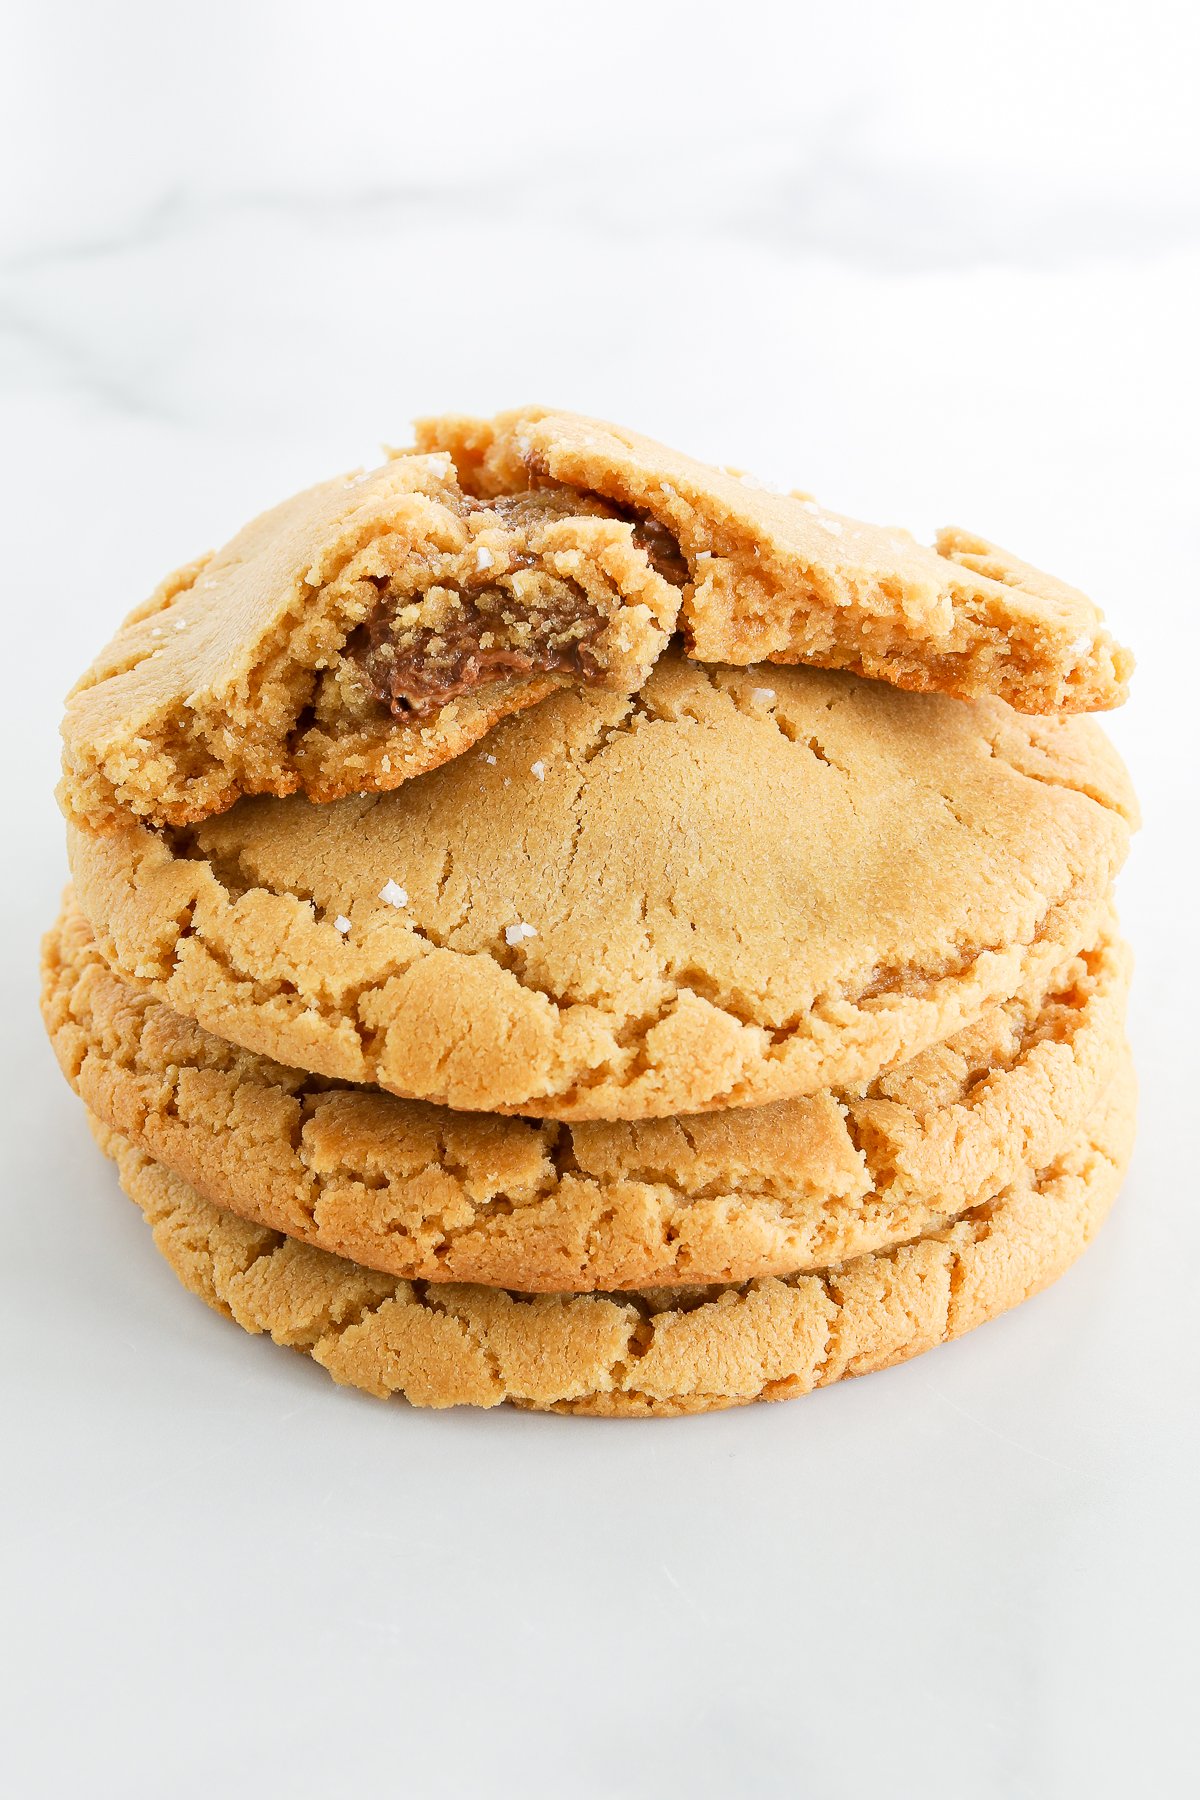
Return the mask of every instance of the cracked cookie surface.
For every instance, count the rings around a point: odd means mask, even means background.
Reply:
[[[637,697],[564,692],[499,727],[487,747],[389,793],[316,807],[302,798],[249,801],[184,833],[70,833],[75,892],[110,966],[218,1035],[292,1066],[465,1110],[520,1112],[563,1119],[633,1119],[760,1103],[868,1081],[1038,980],[1097,936],[1110,882],[1126,851],[1134,803],[1117,755],[1089,720],[1021,718],[1000,702],[965,703],[800,667],[773,671],[769,691],[752,671],[704,668],[670,653]]]
[[[482,1283],[544,1292],[724,1281],[824,1267],[926,1233],[1050,1162],[1090,1114],[1121,1053],[1129,955],[1111,934],[1055,972],[1047,992],[1020,996],[875,1082],[864,1095],[826,1093],[760,1108],[629,1124],[568,1125],[462,1114],[360,1088],[341,1088],[234,1048],[121,980],[105,966],[83,917],[71,901],[43,947],[43,1015],[61,1067],[91,1111],[218,1206],[371,1268],[414,1279]]]
[[[880,1370],[946,1342],[1027,1299],[1061,1275],[1090,1242],[1114,1199],[1131,1150],[1135,1102],[1132,1069],[1126,1059],[1097,1110],[1071,1146],[1034,1180],[1020,1183],[941,1230],[819,1273],[766,1278],[738,1286],[667,1288],[636,1293],[532,1296],[473,1285],[409,1283],[344,1261],[216,1208],[110,1128],[94,1121],[97,1140],[118,1165],[122,1185],[150,1222],[157,1247],[186,1287],[245,1329],[309,1354],[341,1382],[382,1398],[399,1394],[419,1406],[499,1405],[607,1416],[688,1414],[795,1396],[845,1377]]]
[[[1078,591],[973,533],[948,526],[929,549],[900,529],[877,528],[830,512],[805,495],[774,493],[747,476],[710,467],[616,425],[543,408],[527,407],[487,420],[452,417],[419,422],[419,447],[451,453],[464,486],[482,495],[517,493],[546,484],[607,499],[650,516],[672,537],[687,568],[680,619],[691,655],[706,662],[796,661],[851,670],[910,689],[945,691],[966,698],[994,694],[1024,712],[1092,711],[1118,705],[1126,694],[1133,658],[1106,631],[1098,608]]]

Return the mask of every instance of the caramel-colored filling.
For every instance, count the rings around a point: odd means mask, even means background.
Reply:
[[[373,699],[397,717],[432,715],[448,702],[504,678],[570,673],[589,685],[602,684],[608,671],[599,641],[613,620],[615,607],[602,605],[580,582],[556,571],[540,551],[547,525],[571,517],[624,518],[633,525],[633,541],[657,574],[678,587],[688,580],[688,568],[672,535],[655,520],[626,512],[595,497],[549,486],[485,502],[463,497],[463,515],[485,515],[493,544],[482,567],[470,567],[471,547],[454,568],[429,568],[428,585],[376,580],[380,603],[347,641],[346,657],[359,671]]]
[[[471,596],[462,593],[446,621],[435,627],[402,627],[386,604],[355,635],[348,647],[376,698],[396,716],[432,714],[453,699],[506,676],[571,671],[591,685],[603,681],[605,671],[592,646],[608,622],[580,593],[574,607],[567,596],[562,605],[517,615],[509,592],[491,587]]]
[[[690,571],[677,541],[666,527],[650,516],[639,518],[635,515],[627,515],[634,518],[633,542],[641,549],[656,572],[674,586],[682,588],[690,580]]]

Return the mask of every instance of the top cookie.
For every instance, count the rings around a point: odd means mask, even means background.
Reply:
[[[772,671],[770,689],[747,670],[702,667],[666,653],[637,697],[564,692],[498,727],[487,746],[391,793],[315,806],[302,799],[246,799],[221,817],[186,830],[70,834],[77,895],[108,965],[221,1037],[296,1067],[467,1110],[526,1112],[563,1119],[626,1119],[746,1105],[858,1082],[942,1039],[1088,942],[1127,844],[1133,801],[1117,757],[1090,720],[1025,720],[997,701],[965,703],[808,668]]]
[[[742,472],[713,468],[622,428],[568,413],[527,406],[486,421],[454,416],[418,422],[417,441],[421,449],[449,451],[465,489],[489,498],[551,487],[600,498],[653,520],[677,547],[687,570],[680,615],[690,657],[741,665],[764,660],[850,670],[906,689],[947,691],[965,699],[995,694],[1023,713],[1084,712],[1112,708],[1125,698],[1133,659],[1105,630],[1099,610],[1086,596],[973,533],[947,526],[930,549],[901,529],[873,527],[828,511],[806,494],[773,492]]]
[[[568,685],[636,691],[678,625],[694,659],[744,664],[764,659],[852,669],[906,688],[1000,695],[1023,712],[1080,711],[1117,704],[1131,666],[1084,597],[966,533],[943,532],[936,552],[906,536],[833,516],[803,497],[776,495],[611,426],[528,408],[487,423],[448,418],[419,426],[419,447],[364,475],[323,483],[261,516],[218,552],[175,573],[131,615],[70,695],[64,726],[63,809],[88,830],[115,830],[123,813],[177,827],[224,811],[243,795],[304,793],[316,801],[391,789],[469,749],[498,720]]]

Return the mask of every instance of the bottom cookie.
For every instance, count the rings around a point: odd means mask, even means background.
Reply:
[[[97,1139],[117,1163],[122,1185],[150,1222],[157,1246],[187,1288],[243,1327],[310,1354],[340,1382],[382,1397],[398,1394],[421,1406],[516,1404],[527,1408],[609,1416],[684,1414],[791,1397],[842,1378],[887,1367],[961,1334],[1038,1292],[1061,1274],[1088,1244],[1114,1199],[1132,1147],[1136,1084],[1127,1057],[1086,1129],[1049,1169],[936,1232],[817,1274],[762,1278],[739,1286],[676,1288],[617,1294],[523,1295],[481,1286],[414,1283],[372,1271],[236,1217],[214,1206],[107,1126],[92,1120]]]

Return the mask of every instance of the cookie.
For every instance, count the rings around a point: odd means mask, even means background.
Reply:
[[[125,811],[154,823],[185,824],[224,810],[241,794],[305,792],[316,800],[392,787],[466,750],[496,722],[562,686],[585,682],[630,691],[639,685],[676,625],[683,575],[653,524],[587,496],[544,491],[483,502],[462,492],[446,454],[399,456],[381,469],[314,487],[254,520],[223,549],[178,571],[130,616],[71,693],[64,721],[62,804],[68,815],[94,830],[112,829]]]
[[[1110,638],[1089,600],[980,539],[950,530],[931,551],[907,536],[834,516],[802,497],[774,495],[617,428],[532,408],[488,423],[442,419],[420,428],[422,454],[400,453],[384,468],[315,486],[255,520],[222,550],[177,572],[131,614],[73,691],[66,710],[61,801],[69,817],[93,831],[119,828],[122,813],[179,827],[228,808],[240,795],[303,793],[316,800],[391,789],[467,750],[498,720],[560,688],[596,685],[629,693],[639,687],[678,623],[692,655],[707,662],[799,661],[858,671],[910,688],[999,695],[1024,711],[1092,710],[1123,698],[1131,660]]]
[[[478,1283],[547,1292],[736,1280],[828,1266],[935,1229],[1052,1160],[1092,1111],[1121,1054],[1129,955],[1111,934],[1056,972],[1047,992],[1010,1001],[855,1096],[825,1093],[759,1108],[632,1124],[560,1124],[462,1114],[364,1089],[340,1088],[232,1047],[121,980],[102,962],[86,922],[71,901],[44,944],[43,1013],[60,1065],[91,1111],[218,1206],[363,1265],[413,1279]]]
[[[847,669],[915,690],[939,689],[966,698],[995,694],[1025,712],[1091,711],[1119,705],[1126,693],[1133,659],[1105,630],[1099,611],[1082,593],[972,533],[946,527],[929,549],[901,530],[873,527],[825,510],[805,495],[773,493],[743,474],[711,468],[618,426],[529,406],[486,421],[456,417],[419,422],[419,448],[450,452],[466,490],[490,498],[541,489],[599,497],[650,519],[677,545],[687,569],[680,615],[690,654],[703,661],[742,664],[768,659]]]
[[[738,1286],[661,1289],[634,1294],[529,1296],[481,1286],[409,1283],[355,1265],[223,1212],[105,1125],[94,1126],[101,1144],[117,1161],[123,1187],[147,1215],[158,1248],[187,1288],[250,1331],[311,1354],[340,1383],[425,1406],[516,1404],[527,1408],[614,1416],[694,1413],[801,1394],[842,1378],[885,1368],[962,1334],[1034,1294],[1058,1277],[1090,1242],[1116,1194],[1131,1149],[1134,1111],[1133,1071],[1126,1061],[1097,1112],[1075,1142],[1039,1178],[1019,1185],[941,1230],[823,1272],[766,1278]]]
[[[1026,720],[997,701],[968,704],[811,669],[779,669],[768,696],[749,672],[706,668],[668,654],[637,697],[566,692],[499,726],[488,748],[389,793],[317,807],[302,798],[250,800],[185,832],[70,833],[76,895],[111,966],[220,1036],[302,1069],[472,1111],[513,1111],[566,1119],[641,1118],[752,1104],[864,1081],[952,1032],[1094,940],[1109,884],[1126,851],[1133,801],[1116,755],[1089,720]]]

